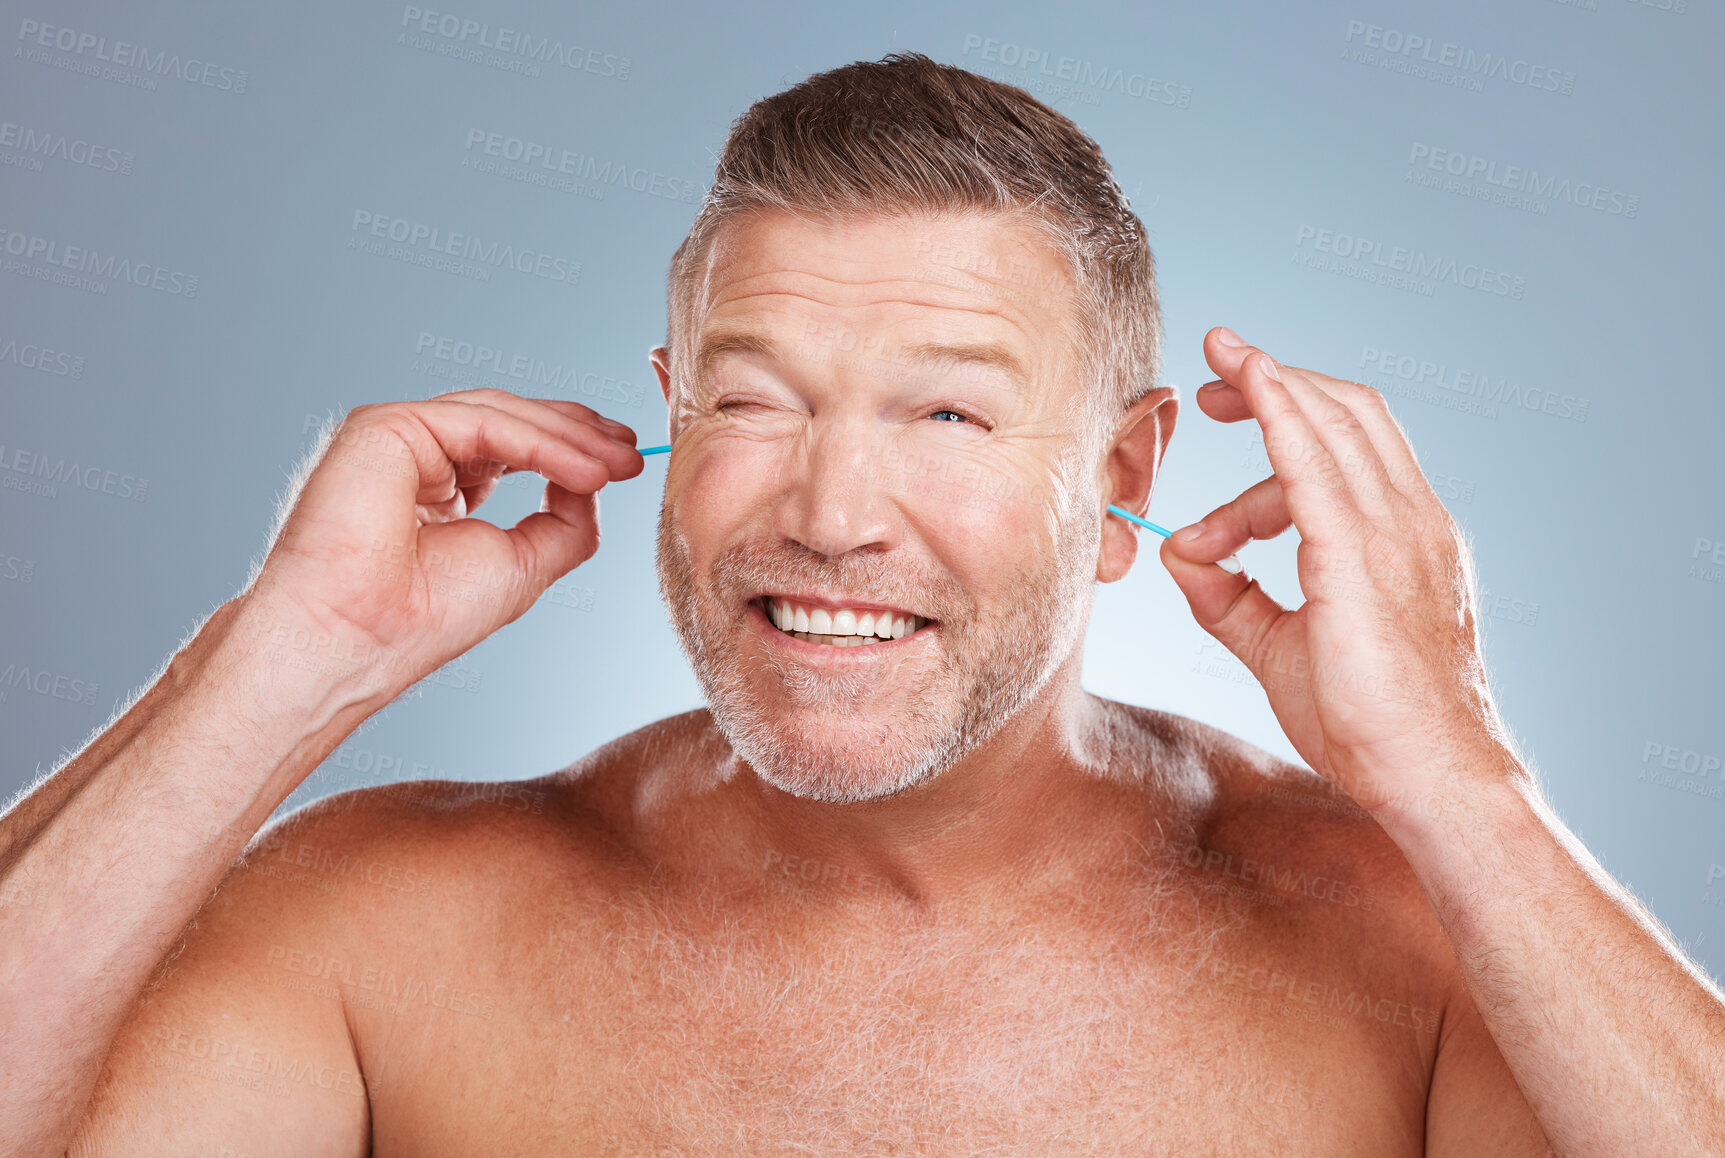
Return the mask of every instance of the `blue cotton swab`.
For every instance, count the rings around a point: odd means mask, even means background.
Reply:
[[[1106,508],[1108,512],[1154,532],[1166,538],[1171,537],[1171,532],[1157,524],[1126,511],[1110,503]],[[1244,569],[1237,556],[1231,555],[1215,563],[1218,567],[1231,574],[1239,574]]]
[[[1171,532],[1157,524],[1110,504],[1106,508],[1108,512],[1156,533],[1166,538],[1171,536]],[[1216,564],[1224,570],[1237,575],[1243,568],[1236,556],[1229,556]],[[639,450],[639,454],[646,455],[665,453],[671,450],[671,446],[668,444]]]
[[[1157,524],[1130,513],[1114,505],[1108,505],[1107,511],[1124,519],[1159,534],[1165,538],[1170,537],[1171,532]]]

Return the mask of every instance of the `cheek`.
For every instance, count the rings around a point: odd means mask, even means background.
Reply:
[[[1016,589],[1026,572],[1039,572],[1056,550],[1060,504],[1045,467],[1007,468],[999,462],[972,462],[969,473],[941,472],[896,477],[897,501],[907,519],[916,525],[918,535],[965,588],[984,601],[1018,598],[1023,594]]]
[[[944,518],[950,524],[972,529],[979,538],[995,535],[1030,548],[1049,544],[1057,531],[1057,519],[1065,504],[1050,464],[1030,446],[953,445],[929,434],[931,426],[924,426],[894,441],[889,452],[878,456],[877,481],[898,491],[906,502]]]
[[[781,467],[782,451],[771,443],[737,438],[712,438],[689,447],[666,483],[666,501],[670,504],[677,526],[693,543],[722,539],[729,528],[747,521],[756,511],[769,505]]]

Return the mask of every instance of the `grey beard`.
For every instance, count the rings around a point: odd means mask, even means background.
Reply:
[[[1087,617],[1099,515],[1086,526],[1066,526],[1055,556],[1020,571],[1006,587],[1019,596],[991,622],[978,622],[973,601],[949,576],[875,554],[825,557],[794,543],[743,542],[723,552],[713,564],[710,587],[697,582],[686,540],[672,526],[668,506],[661,506],[657,554],[659,581],[675,632],[703,690],[711,715],[733,750],[761,779],[789,795],[831,803],[853,803],[890,797],[929,782],[985,743],[1034,698],[1079,643]],[[919,671],[912,689],[891,670],[832,675],[779,656],[769,658],[770,691],[750,686],[740,651],[749,593],[799,583],[868,592],[879,602],[925,610],[938,621],[943,643],[935,671]],[[805,711],[841,714],[872,698],[897,704],[887,724],[862,737],[854,727],[839,742],[798,730]]]

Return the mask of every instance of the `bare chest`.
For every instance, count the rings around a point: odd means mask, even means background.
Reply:
[[[722,921],[697,933],[654,922],[556,929],[547,942],[506,953],[510,965],[481,979],[497,990],[490,1017],[424,1014],[366,1032],[378,1153],[811,1154],[1418,1153],[1426,1086],[1417,1076],[1434,1042],[1381,995],[1326,986],[1327,974],[1269,970],[1248,947],[1220,938],[1202,954],[1153,952],[1129,941],[1074,943],[1028,929],[982,941],[910,937],[859,942],[800,938],[751,922],[727,929]]]

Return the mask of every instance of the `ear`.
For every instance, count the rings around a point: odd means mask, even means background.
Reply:
[[[669,362],[669,350],[664,346],[656,346],[649,352],[649,360],[658,379],[668,408],[668,422],[669,432],[674,442],[676,416],[675,409],[671,401],[671,374]]]
[[[1160,386],[1132,405],[1123,415],[1103,466],[1103,502],[1140,515],[1145,511],[1178,415],[1178,400],[1174,388]],[[1096,577],[1099,582],[1115,582],[1128,573],[1137,556],[1141,531],[1121,518],[1104,513]]]

